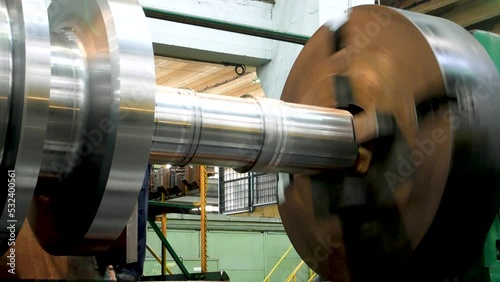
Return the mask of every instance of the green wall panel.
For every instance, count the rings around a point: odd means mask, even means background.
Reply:
[[[226,271],[231,279],[231,281],[246,282],[262,281],[267,275],[291,244],[285,232],[276,232],[275,226],[271,226],[269,231],[208,231],[208,271]],[[168,230],[167,238],[179,256],[183,259],[188,270],[194,272],[195,267],[200,267],[200,259],[199,230],[180,230]],[[271,282],[282,282],[302,260],[293,249],[288,256],[271,277]],[[148,252],[145,268],[145,275],[159,275],[162,267]],[[161,255],[161,245],[159,240],[152,230],[148,230],[148,243],[157,253]],[[297,276],[297,281],[308,281],[308,268],[305,264]],[[174,262],[169,260],[169,267],[176,273],[180,273]],[[252,230],[250,222],[248,230]]]
[[[240,270],[231,270],[226,272],[228,273],[228,274],[231,280],[231,281],[252,282],[260,282],[262,281],[264,277],[262,273],[264,272],[260,271],[256,271],[244,270],[246,271]]]
[[[227,271],[233,270],[238,271],[242,270],[262,272],[263,276],[264,268],[262,261],[264,244],[263,243],[264,238],[261,233],[239,232],[210,232],[208,236],[208,256],[212,258],[220,258],[221,266]]]
[[[291,243],[286,235],[282,233],[266,233],[266,246],[265,250],[266,260],[266,275],[270,272],[282,256],[288,249],[290,247]],[[293,249],[285,259],[284,259],[275,273],[271,277],[271,281],[284,281],[292,271],[301,261],[301,260],[296,251]],[[308,268],[305,264],[299,272],[297,276],[297,281],[307,281],[304,277],[308,277]]]
[[[145,263],[144,269],[145,275],[161,275],[161,265],[154,259],[147,259]],[[200,267],[201,263],[199,259],[184,259],[184,264],[189,271],[194,273],[196,268]],[[177,274],[181,274],[181,271],[173,260],[167,260],[168,267],[171,269],[173,273]],[[218,260],[214,260],[208,259],[208,269],[210,270],[214,269],[215,271],[220,268]]]

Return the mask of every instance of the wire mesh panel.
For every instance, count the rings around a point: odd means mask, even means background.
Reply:
[[[276,197],[278,182],[278,174],[247,173],[236,173],[233,169],[225,168],[219,168],[219,184],[220,189],[219,204],[220,213],[226,214],[253,211],[253,207],[272,204],[276,204]]]
[[[252,194],[254,198],[252,202],[256,206],[267,205],[276,203],[276,197],[278,182],[278,174],[260,174],[254,173],[254,182],[253,180],[254,185],[253,189],[254,191]]]
[[[219,168],[220,197],[219,202],[219,208],[220,212],[226,214],[240,212],[247,212],[251,210],[250,194],[251,180],[251,173],[238,173],[232,169],[226,168]]]

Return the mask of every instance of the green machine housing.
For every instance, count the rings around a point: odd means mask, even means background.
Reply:
[[[479,271],[472,271],[470,281],[483,281],[500,282],[500,211],[499,211],[487,236],[484,248],[484,253],[482,265],[486,267]],[[479,41],[489,54],[500,74],[500,35],[483,31],[471,31],[475,38]],[[500,95],[500,93],[496,94]]]

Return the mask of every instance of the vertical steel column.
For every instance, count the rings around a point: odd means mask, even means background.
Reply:
[[[206,209],[207,187],[208,182],[207,175],[207,170],[205,166],[200,166],[200,186],[201,208],[201,226],[200,230],[201,252],[201,269],[203,273],[207,272],[207,218]]]
[[[254,202],[254,198],[255,180],[255,174],[254,172],[250,172],[249,175],[248,196],[248,200],[249,212],[253,212],[255,211]]]
[[[225,189],[224,185],[225,181],[225,173],[224,168],[220,167],[218,169],[218,174],[219,178],[218,185],[219,199],[218,197],[219,209],[219,214],[223,214],[225,211]]]

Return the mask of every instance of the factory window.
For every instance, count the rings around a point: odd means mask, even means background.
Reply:
[[[254,173],[254,194],[253,192],[254,200],[254,205],[257,206],[272,204],[276,204],[276,196],[278,180],[278,174],[260,174]]]
[[[276,204],[276,195],[278,180],[277,174],[240,173],[238,173],[232,169],[226,168],[219,168],[219,185],[220,189],[219,196],[219,201],[220,213],[228,214],[253,211],[254,207],[272,204]]]

